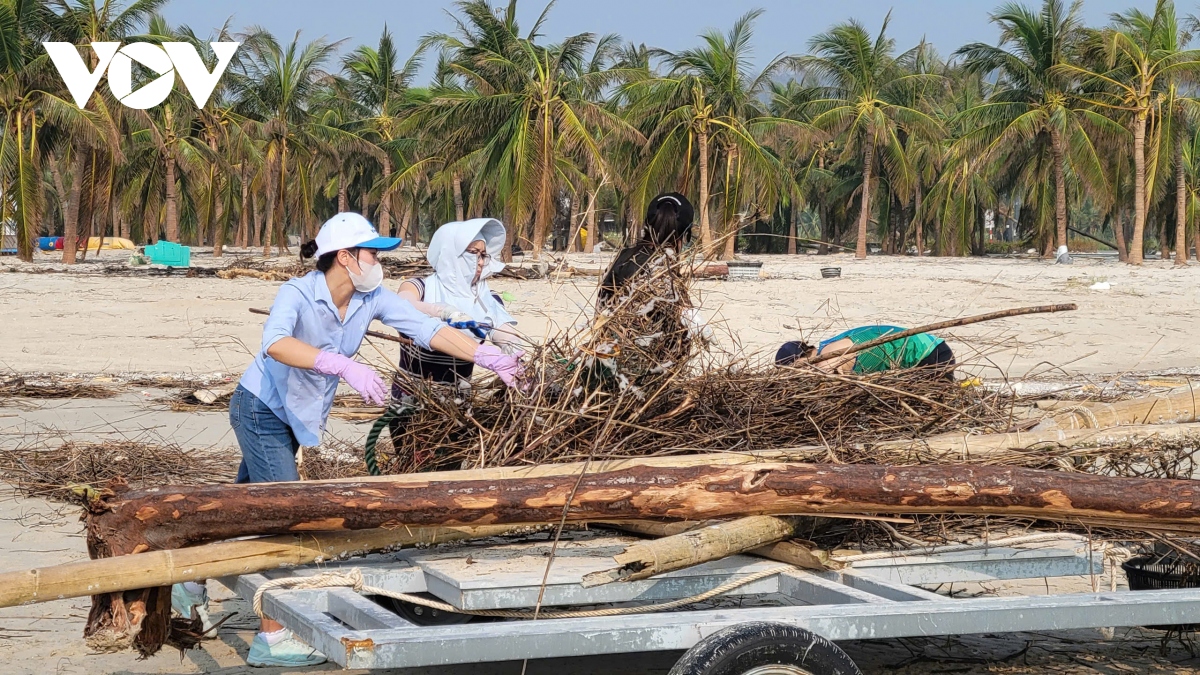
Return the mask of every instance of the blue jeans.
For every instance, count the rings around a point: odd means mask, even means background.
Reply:
[[[243,459],[239,468],[236,483],[247,483],[297,481],[299,477],[295,456],[299,448],[299,443],[289,425],[277,416],[263,401],[239,384],[233,394],[230,403],[230,422],[241,449]]]

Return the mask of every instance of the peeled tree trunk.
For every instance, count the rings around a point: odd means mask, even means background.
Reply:
[[[506,479],[322,481],[155,489],[108,495],[91,503],[87,523],[89,551],[94,558],[179,547],[245,536],[415,526],[468,526],[559,521],[565,514],[567,521],[641,519],[701,520],[761,515],[807,514],[942,513],[1019,516],[1200,533],[1200,483],[1188,480],[1121,478],[996,466],[963,465],[889,466],[761,463],[748,465],[637,466],[606,473]]]
[[[856,259],[865,259],[867,255],[867,241],[870,212],[871,182],[875,148],[872,134],[868,131],[864,152],[864,163],[860,211],[857,229]]]
[[[1052,127],[1051,132],[1052,157],[1054,165],[1055,185],[1055,201],[1056,245],[1059,247],[1068,245],[1067,215],[1067,201],[1065,177],[1065,151],[1063,138],[1058,129]]]
[[[472,526],[569,521],[672,520],[702,521],[759,515],[828,514],[863,515],[921,513],[1018,516],[1066,522],[1200,534],[1200,483],[1189,480],[1127,478],[983,465],[931,465],[907,467],[797,464],[766,461],[747,455],[711,455],[493,469],[347,480],[171,488],[108,494],[90,503],[86,535],[93,559],[260,534],[298,534],[386,528],[397,532],[423,525]],[[170,587],[96,595],[87,628],[93,648],[124,648],[132,642],[144,654],[156,652],[165,639]],[[155,619],[141,628],[143,616]]]
[[[1135,173],[1134,183],[1135,193],[1135,223],[1128,258],[1130,264],[1139,265],[1143,263],[1144,234],[1147,213],[1146,208],[1146,194],[1145,139],[1147,123],[1147,114],[1144,110],[1140,110],[1135,114],[1134,127],[1134,151]]]

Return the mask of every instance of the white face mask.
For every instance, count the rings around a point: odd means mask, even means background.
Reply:
[[[356,290],[360,292],[367,293],[371,292],[381,286],[384,278],[382,265],[378,263],[372,264],[363,263],[361,260],[357,260],[359,266],[362,272],[357,273],[347,266],[347,271],[350,279]]]

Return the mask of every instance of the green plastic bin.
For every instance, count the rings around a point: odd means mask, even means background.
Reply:
[[[145,247],[145,254],[149,259],[151,264],[185,268],[190,266],[190,247],[184,246],[167,241],[161,241]]]

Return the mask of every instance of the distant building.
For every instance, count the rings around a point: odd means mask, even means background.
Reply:
[[[0,255],[13,255],[17,254],[18,241],[17,234],[17,229],[15,223],[4,223],[2,231],[0,231]]]

